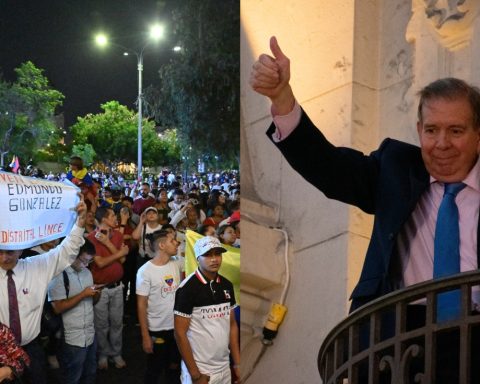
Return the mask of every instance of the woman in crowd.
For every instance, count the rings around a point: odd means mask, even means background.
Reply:
[[[148,207],[140,216],[140,221],[138,225],[135,229],[132,234],[132,239],[139,241],[139,256],[137,266],[141,266],[142,265],[153,257],[148,239],[145,236],[149,234],[162,229],[162,225],[158,221],[158,210],[154,207]]]
[[[221,243],[230,246],[234,246],[235,243],[237,238],[235,230],[233,226],[228,224],[226,224],[218,227],[217,232],[218,239],[219,239]]]
[[[212,214],[212,215],[208,217],[207,218],[203,223],[204,224],[214,225],[216,229],[218,227],[220,222],[222,222],[225,218],[223,205],[219,204],[217,204],[213,207]]]
[[[225,218],[229,216],[227,205],[227,202],[226,195],[219,190],[213,190],[210,194],[207,204],[208,211],[207,212],[207,216],[213,216],[213,212],[214,208],[218,205],[222,206],[224,215],[224,219]]]
[[[168,215],[170,211],[170,208],[168,204],[168,197],[167,190],[163,188],[161,188],[158,192],[158,197],[156,201],[155,205],[154,205],[158,212],[158,216],[159,224],[163,225],[168,223]]]
[[[132,315],[136,315],[136,292],[135,294],[136,284],[137,261],[138,253],[138,242],[134,240],[132,236],[133,232],[136,228],[136,225],[131,218],[133,212],[127,206],[123,206],[117,216],[118,223],[120,223],[118,229],[123,235],[124,244],[130,248],[123,265],[124,273],[122,280],[123,286],[123,293],[125,313]]]

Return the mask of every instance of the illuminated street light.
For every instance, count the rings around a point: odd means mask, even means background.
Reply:
[[[102,33],[95,35],[95,41],[98,46],[102,47],[107,45],[108,43],[108,37],[104,34],[100,34]]]
[[[163,38],[164,33],[164,29],[163,25],[158,24],[154,24],[156,25],[151,26],[150,31],[150,36],[153,40],[157,41],[162,38]]]
[[[110,44],[125,50],[122,55],[127,56],[131,53],[135,54],[137,58],[138,82],[137,114],[138,116],[138,137],[137,160],[137,179],[139,182],[143,180],[142,169],[142,115],[143,93],[142,84],[143,62],[143,55],[146,48],[150,43],[148,40],[139,52],[123,46],[117,43],[109,42],[108,37],[104,34],[97,34],[95,38],[96,44],[101,47],[104,47]],[[157,41],[163,37],[164,33],[164,27],[159,24],[155,24],[150,29],[150,40]]]

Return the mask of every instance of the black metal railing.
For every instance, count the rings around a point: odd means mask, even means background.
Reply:
[[[386,295],[356,310],[334,328],[326,337],[321,347],[318,358],[318,367],[324,384],[395,384],[418,383],[430,384],[447,383],[473,384],[480,383],[480,314],[474,304],[480,291],[480,271],[464,272],[451,277],[421,283]],[[460,288],[462,305],[460,318],[444,323],[436,323],[436,298],[438,293]]]

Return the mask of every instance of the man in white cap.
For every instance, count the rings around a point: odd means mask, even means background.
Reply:
[[[227,251],[215,237],[207,236],[198,240],[193,247],[199,267],[182,282],[176,292],[174,311],[174,329],[176,341],[182,358],[182,383],[206,384],[231,384],[231,376],[229,356],[231,352],[235,374],[239,378],[240,350],[239,346],[238,329],[234,314],[236,304],[232,282],[217,273],[222,262],[222,253]]]

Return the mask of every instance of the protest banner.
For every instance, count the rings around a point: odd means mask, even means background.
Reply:
[[[33,178],[5,172],[0,172],[0,249],[7,250],[21,250],[68,235],[76,219],[76,214],[74,210],[80,199],[78,195],[79,188],[67,180],[65,183]]]
[[[222,264],[219,270],[219,274],[227,278],[234,286],[235,297],[237,304],[240,304],[240,249],[223,244],[221,246],[228,251],[222,254]],[[188,275],[196,270],[197,266],[197,261],[194,254],[194,245],[197,240],[203,237],[203,236],[191,230],[187,230],[186,233],[185,266],[185,273]]]

